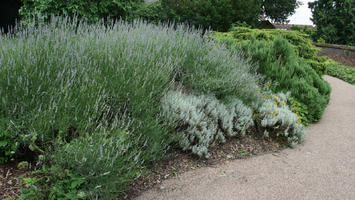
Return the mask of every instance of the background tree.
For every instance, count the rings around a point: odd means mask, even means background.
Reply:
[[[48,19],[52,15],[60,15],[65,14],[69,16],[74,16],[75,13],[79,17],[86,18],[90,22],[94,22],[99,20],[103,18],[125,18],[132,12],[140,6],[140,4],[144,3],[144,0],[79,0],[62,0],[58,1],[48,0],[22,0],[24,5],[20,10],[21,16],[25,19],[29,19],[31,20],[33,16],[40,14],[44,17]]]
[[[227,31],[231,27],[232,23],[239,21],[254,25],[257,23],[260,11],[259,9],[261,5],[259,0],[161,0],[162,5],[164,10],[166,14],[167,19],[171,21],[184,22],[197,27],[201,27],[205,29],[211,28],[214,30],[223,31]]]
[[[161,21],[170,21],[187,23],[193,26],[205,29],[211,29],[219,31],[226,31],[231,27],[233,23],[241,22],[256,27],[259,21],[259,17],[261,13],[268,17],[273,21],[280,22],[285,22],[290,15],[294,13],[299,4],[298,0],[276,0],[272,1],[262,0],[157,0],[153,3],[144,3],[144,0],[68,0],[55,1],[51,0],[22,0],[24,4],[20,11],[21,16],[25,19],[30,19],[38,14],[40,14],[48,19],[51,14],[60,15],[65,14],[69,16],[77,15],[80,17],[85,18],[90,22],[94,22],[104,18],[123,18],[127,20],[131,20],[135,18],[142,18],[154,23]]]
[[[0,33],[2,32],[7,33],[9,32],[9,28],[13,28],[17,19],[19,16],[18,10],[22,5],[21,0],[3,0],[1,1],[0,2]]]
[[[331,43],[353,45],[355,45],[355,0],[317,0],[317,1],[309,3],[309,7],[311,8],[313,16],[312,19],[313,23],[317,26],[317,36],[323,38],[326,42]]]
[[[266,0],[262,0],[262,4],[261,11],[262,9],[262,14],[269,18],[273,21],[275,22],[282,23],[289,22],[288,17],[295,13],[295,11],[301,4],[302,3],[297,0],[272,0],[274,1]]]

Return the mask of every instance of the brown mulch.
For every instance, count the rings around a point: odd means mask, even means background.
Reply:
[[[17,163],[8,163],[10,164],[1,165],[0,168],[0,198],[1,200],[6,199],[17,198],[20,191],[19,180],[20,177],[26,177],[29,172],[29,171],[25,170],[21,170],[17,168]]]
[[[160,183],[164,180],[171,178],[188,171],[203,167],[212,166],[225,163],[227,161],[238,159],[244,159],[252,156],[261,155],[267,153],[278,152],[288,146],[281,141],[277,142],[270,138],[264,139],[256,134],[252,133],[244,137],[229,139],[225,144],[219,145],[210,149],[211,156],[208,160],[200,158],[190,153],[183,152],[178,149],[172,149],[168,154],[166,159],[156,163],[155,165],[149,167],[148,172],[136,180],[134,182],[126,193],[118,198],[128,200],[133,199],[138,196],[143,192],[154,187],[158,187]]]
[[[266,153],[277,152],[287,147],[280,141],[278,142],[270,138],[264,139],[256,134],[254,129],[244,137],[229,139],[226,143],[210,148],[211,157],[208,159],[199,158],[191,153],[184,152],[177,148],[170,149],[165,159],[155,163],[153,166],[148,166],[148,169],[139,178],[134,181],[125,194],[119,196],[119,199],[123,199],[128,200],[133,199],[139,195],[144,191],[158,186],[162,181],[179,175],[190,170],[194,170],[202,167],[211,166],[224,163],[229,160],[242,159],[257,155],[261,155]],[[0,166],[0,200],[10,198],[18,197],[20,190],[19,177],[25,177],[32,171],[28,170],[21,170],[17,168],[17,163],[12,163]]]
[[[328,54],[322,54],[322,56],[326,56],[328,58],[336,61],[349,66],[355,67],[355,58],[352,58],[340,56]]]

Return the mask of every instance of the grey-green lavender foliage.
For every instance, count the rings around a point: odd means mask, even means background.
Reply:
[[[50,23],[43,23],[39,20],[34,20],[32,25],[17,28],[16,36],[0,36],[0,142],[0,163],[23,153],[45,154],[48,159],[54,154],[58,157],[79,157],[84,153],[81,144],[91,143],[86,135],[104,134],[100,131],[118,133],[124,128],[129,134],[123,137],[137,161],[128,159],[132,155],[120,154],[118,160],[123,160],[122,165],[112,165],[112,172],[122,167],[128,172],[124,175],[118,174],[120,182],[115,188],[106,188],[114,194],[124,189],[126,183],[133,180],[134,176],[126,176],[138,171],[140,166],[163,157],[172,137],[169,133],[170,127],[161,108],[161,98],[178,83],[195,92],[214,95],[222,100],[231,95],[236,96],[246,102],[257,98],[259,77],[251,71],[252,66],[240,56],[238,52],[221,47],[202,34],[201,31],[191,29],[185,26],[153,25],[140,21],[129,23],[122,21],[91,24],[73,19],[53,17]],[[73,152],[64,151],[58,141],[58,137],[68,143]],[[63,159],[58,166],[67,167],[73,170],[71,159]],[[108,163],[117,160],[112,153],[106,155]],[[79,176],[89,176],[91,171],[82,171]],[[101,145],[100,140],[94,148]],[[93,149],[93,154],[97,153],[97,149]],[[48,163],[55,163],[52,159]]]
[[[188,95],[180,91],[170,91],[167,95],[163,97],[162,102],[163,108],[167,116],[170,116],[174,122],[174,124],[179,135],[179,144],[183,150],[189,150],[201,157],[209,158],[208,147],[216,144],[225,142],[226,137],[232,137],[238,135],[245,135],[246,130],[253,125],[252,114],[253,116],[253,111],[237,98],[234,98],[230,103],[226,105],[211,95],[201,95],[197,96],[192,94]]]
[[[257,123],[259,127],[264,134],[264,136],[268,137],[272,134],[278,134],[287,138],[287,141],[290,146],[293,147],[297,144],[301,143],[304,140],[305,130],[303,126],[300,122],[299,117],[294,113],[291,110],[287,105],[287,98],[290,93],[285,94],[283,93],[279,93],[276,95],[271,95],[271,98],[267,98],[263,104],[262,104],[258,110],[259,114],[258,115]]]
[[[250,72],[251,66],[237,53],[216,45],[199,31],[183,26],[153,25],[138,21],[132,24],[121,21],[109,24],[100,23],[88,25],[83,21],[72,21],[66,18],[53,18],[48,25],[38,20],[31,26],[19,27],[15,38],[0,37],[0,111],[0,118],[4,118],[3,130],[6,135],[17,136],[9,142],[19,142],[27,148],[31,143],[34,151],[42,152],[47,150],[47,144],[51,143],[61,133],[70,138],[72,133],[93,132],[100,126],[112,129],[121,128],[122,120],[130,121],[129,128],[133,138],[138,138],[138,143],[147,144],[147,157],[157,157],[168,144],[167,130],[160,113],[160,99],[170,88],[173,82],[179,82],[188,88],[202,93],[213,94],[222,99],[232,94],[246,100],[256,98],[258,87],[258,76]]]

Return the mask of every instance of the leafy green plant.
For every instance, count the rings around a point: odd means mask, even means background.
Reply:
[[[58,148],[53,155],[53,167],[61,171],[55,173],[61,173],[62,171],[69,170],[74,177],[80,177],[80,179],[76,180],[71,179],[69,187],[71,190],[81,185],[81,192],[85,194],[86,197],[92,199],[96,198],[105,199],[112,199],[119,193],[124,191],[125,186],[133,179],[140,164],[140,152],[136,149],[132,148],[133,142],[128,140],[129,138],[129,132],[118,130],[109,131],[99,130],[88,136],[78,138]],[[57,192],[62,191],[67,192],[60,187]]]
[[[17,168],[23,170],[28,168],[29,164],[27,161],[21,161],[21,162],[17,164]]]
[[[328,60],[326,63],[327,65],[326,70],[326,74],[336,77],[345,81],[351,84],[355,85],[355,68],[353,67],[344,65],[340,63],[336,62],[332,60]]]
[[[89,197],[82,187],[86,184],[86,180],[81,177],[76,176],[72,174],[69,170],[61,171],[61,173],[53,173],[55,172],[54,168],[49,168],[44,165],[41,169],[33,171],[29,176],[25,177],[20,177],[21,192],[19,200],[33,200],[56,199],[73,199],[77,200],[82,199],[88,199]]]
[[[7,127],[6,125],[10,123],[5,117],[1,117],[0,115],[0,160],[0,164],[4,164],[5,163],[14,156],[20,145],[20,140],[17,135],[14,134],[5,127]]]

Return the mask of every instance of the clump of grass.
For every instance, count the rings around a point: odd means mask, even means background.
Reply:
[[[115,138],[124,133],[122,144],[131,146],[129,151],[135,153],[134,166],[124,170],[127,174],[133,174],[139,167],[162,157],[173,138],[169,133],[171,126],[162,113],[161,100],[164,95],[178,84],[182,85],[195,93],[212,94],[222,101],[230,96],[235,96],[246,102],[254,102],[258,97],[258,77],[250,65],[234,50],[229,50],[217,45],[197,30],[193,30],[185,26],[152,25],[139,21],[130,24],[123,21],[91,24],[75,19],[53,17],[50,23],[41,23],[41,19],[25,27],[18,27],[19,32],[12,38],[0,36],[0,131],[1,149],[0,157],[5,161],[27,152],[47,158],[46,162],[76,173],[70,159],[57,160],[61,158],[75,157],[75,152],[63,150],[64,146],[69,145],[68,149],[78,146],[78,155],[85,152],[80,144],[92,144],[95,148],[101,144],[94,144],[84,139],[97,134],[107,137],[104,133],[116,133]],[[114,195],[123,188],[107,188],[100,194]],[[132,176],[122,176],[121,186],[132,180]],[[119,154],[124,157],[116,160],[124,160],[127,166],[132,166],[126,154]],[[108,160],[113,159],[113,154],[108,154]],[[56,155],[58,159],[53,159],[50,155]],[[112,166],[114,172],[116,166]]]

